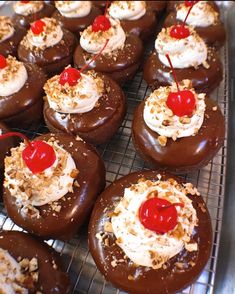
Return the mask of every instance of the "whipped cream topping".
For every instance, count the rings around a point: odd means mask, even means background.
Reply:
[[[198,222],[196,211],[193,207],[192,202],[186,195],[188,193],[195,194],[199,194],[196,189],[189,183],[181,185],[172,179],[165,181],[161,181],[161,174],[156,181],[144,180],[140,180],[137,184],[133,184],[130,188],[126,188],[123,197],[117,205],[114,211],[114,214],[111,219],[112,229],[114,234],[117,239],[116,242],[121,248],[130,260],[136,265],[150,267],[156,269],[162,267],[164,263],[174,256],[181,252],[184,248],[189,251],[193,251],[197,250],[197,243],[191,241],[191,237],[194,229]],[[174,229],[164,234],[158,234],[145,228],[141,223],[139,219],[139,209],[142,203],[151,197],[157,197],[165,199],[172,203],[183,203],[185,207],[176,207],[178,215],[178,223]]]
[[[16,2],[13,6],[15,13],[18,14],[26,16],[37,12],[43,9],[44,6],[43,1],[30,1],[27,3],[23,3],[20,1],[16,1]]]
[[[125,43],[126,37],[126,35],[120,24],[120,22],[121,21],[110,18],[109,19],[111,23],[111,27],[108,31],[94,32],[92,30],[92,26],[90,26],[85,30],[82,33],[80,39],[80,44],[83,49],[87,52],[94,54],[95,54],[99,53],[104,46],[107,40],[109,40],[107,45],[103,51],[102,54],[106,53],[110,53],[114,51],[115,50],[123,48]]]
[[[24,45],[26,45],[39,48],[44,48],[51,47],[57,44],[62,40],[63,36],[63,32],[61,28],[61,27],[56,19],[50,18],[44,17],[46,18],[41,19],[46,25],[44,26],[43,31],[39,34],[37,35],[33,33],[31,29],[29,29],[27,34],[22,41]]]
[[[64,149],[60,146],[58,142],[51,138],[47,143],[53,147],[56,154],[56,159],[53,165],[43,172],[37,174],[33,174],[24,163],[22,156],[22,152],[25,148],[25,144],[21,142],[20,146],[11,149],[11,155],[5,158],[5,178],[4,185],[10,192],[12,196],[16,198],[16,202],[22,210],[21,212],[24,213],[28,207],[40,206],[57,201],[67,194],[69,192],[73,192],[73,184],[78,172],[74,161],[71,155]]]
[[[14,27],[12,22],[10,18],[11,17],[4,16],[0,16],[0,43],[8,39],[13,36],[14,32]]]
[[[218,21],[219,15],[208,2],[204,1],[198,1],[193,7],[186,21],[186,24],[193,26],[202,27],[206,27],[212,25],[213,25]],[[176,18],[181,21],[183,22],[186,17],[187,14],[189,9],[184,3],[182,3],[177,6],[177,11]]]
[[[91,1],[55,1],[55,5],[56,7],[63,16],[69,18],[79,18],[87,16],[90,13],[92,5],[91,6]]]
[[[0,96],[8,96],[13,94],[19,91],[25,84],[28,78],[27,70],[22,62],[16,60],[16,58],[11,56],[8,56],[7,60],[6,58],[7,64],[6,68],[0,69]]]
[[[109,14],[112,18],[116,19],[125,20],[135,20],[139,19],[146,14],[146,5],[145,1],[113,1],[110,6],[109,10]]]
[[[200,129],[203,124],[206,106],[205,101],[206,94],[203,93],[197,94],[193,88],[192,90],[191,84],[189,80],[183,80],[180,84],[180,90],[190,90],[194,94],[196,101],[196,107],[194,112],[191,117],[179,117],[173,114],[172,110],[167,107],[166,103],[168,96],[170,92],[177,92],[177,88],[175,83],[171,86],[165,87],[161,87],[156,90],[146,99],[143,114],[144,120],[148,127],[155,132],[162,136],[174,139],[175,140],[178,138],[192,136],[196,135]]]
[[[85,74],[81,73],[81,77],[78,82],[75,86],[69,86],[69,84],[61,85],[59,82],[61,76],[57,75],[48,80],[44,87],[45,92],[47,96],[47,100],[49,104],[52,109],[58,112],[65,113],[84,113],[89,111],[93,109],[96,105],[99,99],[102,95],[104,91],[104,85],[102,79],[96,75],[94,71],[90,71]]]
[[[203,40],[196,32],[193,28],[189,27],[187,28],[190,30],[190,34],[187,38],[181,39],[177,39],[170,36],[170,31],[172,27],[167,28],[163,28],[160,33],[159,33],[155,42],[155,48],[158,54],[159,59],[165,66],[170,67],[167,59],[165,55],[169,53],[174,68],[181,68],[196,67],[206,62],[207,58],[207,46]]]

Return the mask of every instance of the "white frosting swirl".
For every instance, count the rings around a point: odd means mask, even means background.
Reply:
[[[146,100],[144,108],[143,116],[145,122],[149,128],[157,133],[161,136],[173,138],[175,140],[182,137],[187,137],[196,135],[200,129],[203,123],[204,119],[204,115],[206,107],[205,102],[205,94],[196,94],[193,88],[189,90],[194,94],[196,101],[196,108],[191,117],[179,117],[173,114],[173,112],[168,108],[166,104],[167,98],[170,92],[178,92],[175,84],[170,87],[161,87],[154,91]],[[180,89],[190,89],[187,87],[182,87],[181,85]]]
[[[166,28],[168,29],[163,28],[161,32],[159,33],[155,42],[155,48],[158,54],[160,60],[165,66],[170,67],[167,59],[165,55],[169,53],[174,68],[181,68],[196,67],[206,62],[207,58],[207,47],[205,43],[201,37],[197,34],[193,28],[188,27],[190,34],[187,38],[181,39],[172,38],[170,35],[170,31],[172,27]]]
[[[13,94],[19,91],[25,84],[28,78],[27,70],[22,62],[16,60],[16,58],[11,56],[8,56],[7,60],[6,58],[7,65],[4,69],[0,69],[0,96],[8,96]]]
[[[214,25],[218,19],[219,14],[218,14],[208,2],[204,1],[200,1],[194,5],[186,21],[186,24],[193,26],[200,27],[206,27],[212,25]],[[187,14],[189,9],[184,3],[177,5],[177,11],[176,18],[181,21],[183,22],[186,17]]]
[[[41,10],[42,10],[43,6],[44,6],[43,1],[30,1],[27,3],[23,3],[20,1],[16,1],[16,2],[13,7],[16,14],[18,14],[26,16],[37,12]]]
[[[145,1],[113,1],[110,6],[109,11],[110,16],[115,19],[126,20],[135,20],[139,19],[146,14],[146,5]]]
[[[12,22],[10,18],[11,17],[4,16],[0,16],[0,43],[8,39],[13,36],[15,30]]]
[[[56,1],[55,4],[56,7],[63,16],[69,18],[79,18],[87,16],[90,13],[91,9],[91,1]]]
[[[0,249],[0,292],[4,294],[16,294],[14,293],[27,294],[28,290],[21,286],[19,282],[21,278],[21,268],[18,262],[5,250],[1,248]]]
[[[99,53],[104,46],[107,40],[109,40],[108,43],[106,47],[102,53],[110,53],[114,51],[115,50],[123,48],[125,43],[126,37],[126,35],[124,31],[121,26],[119,21],[109,18],[109,19],[111,23],[111,28],[108,30],[104,32],[93,32],[92,30],[92,26],[90,26],[85,30],[82,33],[80,39],[80,44],[83,49],[87,52],[94,54],[95,54]]]
[[[51,47],[57,44],[62,40],[63,36],[63,32],[60,25],[59,24],[56,19],[50,18],[42,18],[44,19],[40,19],[47,25],[44,26],[43,31],[39,34],[37,35],[33,33],[31,29],[28,31],[27,36],[26,36],[29,43],[33,46],[41,48],[47,47]]]
[[[95,76],[93,72],[89,72],[85,74],[81,73],[81,77],[76,85],[71,87],[66,83],[64,86],[59,83],[60,76],[58,75],[53,77],[45,84],[44,88],[50,108],[58,112],[65,113],[83,113],[88,112],[94,108],[99,99],[103,93],[103,82],[101,78]]]
[[[197,243],[191,243],[192,247],[188,244],[194,228],[197,224],[198,219],[197,218],[196,211],[193,207],[192,202],[186,195],[186,191],[185,187],[178,185],[176,181],[173,182],[157,180],[157,181],[143,181],[133,185],[129,188],[126,188],[124,192],[124,196],[117,205],[114,212],[114,216],[112,216],[111,221],[113,232],[117,239],[116,243],[120,246],[129,259],[137,265],[149,267],[156,269],[161,267],[168,260],[179,253],[184,247],[192,250],[197,250]],[[158,234],[145,228],[141,223],[139,219],[139,209],[142,203],[148,199],[149,194],[156,191],[157,193],[157,197],[167,200],[172,203],[183,203],[185,207],[176,207],[178,214],[178,221],[177,225],[173,230],[163,234]],[[176,231],[180,228],[182,232],[181,238],[178,238]],[[194,194],[198,193],[195,188]]]

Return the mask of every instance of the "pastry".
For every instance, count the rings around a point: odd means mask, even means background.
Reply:
[[[105,186],[105,168],[102,160],[94,148],[86,143],[79,137],[75,138],[66,134],[47,134],[39,137],[31,143],[27,142],[21,143],[18,147],[11,149],[11,155],[5,158],[5,174],[3,198],[6,209],[9,216],[16,224],[29,232],[46,239],[50,238],[64,240],[71,238],[79,229],[86,219],[90,212],[96,198]]]
[[[46,76],[42,69],[36,65],[29,63],[25,63],[18,61],[15,57],[9,56],[5,58],[0,54],[0,120],[6,122],[8,126],[15,127],[26,128],[34,124],[38,124],[42,116],[43,98],[43,86],[46,81]]]
[[[69,280],[67,274],[63,271],[59,257],[59,255],[50,247],[46,244],[25,233],[16,231],[0,231],[0,282],[0,292],[9,294],[14,293],[24,294],[29,293],[46,293],[69,294],[71,289]]]
[[[159,15],[162,13],[166,6],[168,1],[145,1],[147,5],[147,9],[149,9],[153,11]]]
[[[120,23],[124,31],[128,34],[133,34],[139,37],[145,41],[149,40],[150,36],[155,33],[157,21],[156,15],[152,9],[147,9],[147,5],[145,1],[113,1],[109,7],[108,12],[111,18],[120,20]]]
[[[10,17],[6,16],[0,16],[0,54],[5,56],[6,57],[9,55],[17,56],[17,49],[19,44],[23,37],[26,33],[26,30],[17,26],[18,25],[14,25]]]
[[[198,1],[193,7],[191,13],[187,19],[186,24],[194,27],[195,30],[198,34],[205,42],[209,46],[215,47],[217,48],[221,47],[224,43],[226,38],[226,34],[224,26],[220,19],[218,10],[216,8],[213,2],[209,1]],[[177,4],[175,9],[168,15],[164,23],[164,27],[169,27],[177,23],[180,24],[184,20],[189,9],[187,2]]]
[[[100,144],[104,143],[113,136],[121,124],[124,118],[126,109],[125,104],[125,97],[123,92],[119,85],[108,76],[93,71],[89,71],[85,73],[81,73],[76,69],[68,67],[59,75],[53,77],[46,82],[44,89],[46,94],[44,108],[44,118],[47,125],[51,132],[66,132],[74,135],[78,135],[89,143],[96,144]]]
[[[57,9],[53,14],[52,17],[58,20],[62,24],[64,28],[76,34],[77,37],[79,37],[79,33],[92,24],[95,18],[96,17],[101,14],[101,10],[97,7],[93,6],[91,1],[57,1],[56,0],[55,5]]]
[[[14,23],[20,26],[24,27],[28,29],[29,28],[31,23],[34,22],[39,19],[46,17],[50,17],[54,11],[55,9],[53,5],[47,4],[43,2],[45,1],[14,1],[16,2],[13,6],[14,13],[13,18]]]
[[[92,25],[82,32],[80,39],[80,43],[77,47],[74,54],[74,63],[77,68],[81,68],[96,54],[106,45],[106,46],[101,55],[93,62],[89,64],[88,69],[93,69],[98,72],[106,74],[119,83],[123,83],[127,80],[132,79],[139,67],[142,58],[143,50],[143,46],[141,41],[136,35],[126,35],[118,20],[115,20],[102,15],[97,17]]]
[[[113,2],[111,1],[92,1],[92,5],[99,8],[102,12],[105,12],[105,10],[107,2]]]
[[[130,174],[117,180],[104,191],[96,203],[91,216],[89,227],[89,245],[91,253],[98,268],[107,280],[119,288],[129,293],[141,294],[145,293],[156,294],[177,293],[195,281],[205,266],[209,258],[212,245],[212,230],[210,217],[204,201],[197,190],[192,184],[183,182],[178,178],[168,174],[145,170]]]

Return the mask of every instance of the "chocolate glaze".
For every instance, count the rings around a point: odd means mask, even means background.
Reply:
[[[214,101],[209,98],[206,98],[206,110],[203,124],[197,135],[193,136],[180,138],[175,141],[168,137],[166,146],[162,146],[157,142],[158,134],[150,129],[146,124],[143,117],[144,101],[140,103],[135,112],[132,127],[132,138],[137,151],[144,159],[155,167],[160,167],[169,170],[179,172],[186,172],[198,169],[208,164],[210,160],[214,157],[223,144],[225,135],[225,123],[224,118],[219,108],[215,111],[212,110],[213,107],[218,105]]]
[[[192,239],[198,243],[199,250],[191,253],[185,250],[169,260],[166,264],[166,268],[156,269],[148,268],[141,266],[134,266],[129,259],[124,259],[124,253],[120,247],[116,244],[114,235],[109,237],[110,247],[105,246],[97,239],[96,234],[104,231],[104,224],[109,218],[107,214],[113,211],[115,204],[124,194],[124,189],[137,182],[141,178],[152,180],[156,179],[156,177],[159,171],[146,171],[146,170],[130,174],[116,181],[105,190],[97,201],[93,210],[89,226],[89,246],[92,255],[98,268],[107,280],[111,281],[116,286],[132,294],[168,294],[177,292],[194,282],[205,266],[209,258],[212,244],[212,231],[210,217],[203,200],[201,196],[187,195],[193,202],[193,206],[196,210],[199,223],[197,227],[195,227]],[[116,258],[117,260],[123,259],[126,260],[115,267],[111,266],[111,261]],[[180,270],[175,265],[176,262],[184,263],[185,268]],[[164,179],[176,177],[167,174],[162,174]],[[196,263],[193,267],[189,265],[190,260]],[[136,278],[133,280],[128,280],[129,275]],[[178,177],[178,182],[183,182]]]
[[[153,11],[159,15],[165,8],[167,4],[167,2],[170,2],[168,1],[145,1],[147,5],[147,9],[149,9]]]
[[[41,50],[37,50],[32,51],[31,49],[27,48],[21,44],[19,45],[18,50],[18,55],[20,60],[24,62],[30,62],[36,64],[42,68],[50,75],[53,75],[59,73],[68,65],[72,62],[73,54],[75,48],[77,43],[76,37],[70,32],[64,29],[63,30],[63,37],[61,41],[57,44],[51,47]]]
[[[205,42],[208,46],[210,46],[218,48],[224,45],[226,37],[226,32],[224,26],[220,20],[214,25],[213,25],[205,27],[197,27],[199,26],[194,27],[195,30],[198,34]],[[182,22],[176,19],[176,12],[174,11],[169,14],[165,20],[164,25],[165,27],[169,27],[177,23],[182,25]]]
[[[139,37],[144,41],[148,41],[150,37],[150,36],[154,34],[156,30],[157,20],[155,12],[147,9],[146,12],[140,19],[134,20],[120,20],[121,24],[122,27],[127,34],[133,34]]]
[[[40,214],[40,218],[32,218],[29,216],[23,216],[20,212],[18,207],[16,204],[16,198],[11,196],[10,192],[4,188],[3,198],[6,209],[9,216],[16,224],[29,232],[44,238],[47,239],[51,238],[63,240],[66,240],[72,237],[79,229],[86,219],[89,214],[97,196],[105,188],[105,170],[103,162],[97,152],[93,147],[81,140],[75,140],[72,136],[65,134],[45,134],[36,139],[47,141],[49,138],[53,137],[72,155],[79,173],[76,179],[79,187],[74,186],[74,193],[68,193],[64,196],[66,200],[61,199],[56,202],[61,206],[60,212],[52,211],[49,204],[38,207]]]
[[[122,83],[128,80],[132,79],[138,69],[141,62],[144,48],[141,40],[137,36],[133,35],[128,35],[126,39],[124,48],[116,51],[115,58],[111,55],[111,56],[106,54],[99,57],[93,62],[89,65],[88,69],[94,69],[98,72],[101,72],[107,75],[119,83]],[[74,53],[74,64],[77,68],[81,68],[86,64],[86,60],[89,60],[95,55],[85,52],[79,44]]]
[[[196,91],[199,92],[209,93],[215,89],[219,85],[223,78],[223,69],[222,64],[218,55],[214,50],[210,48],[208,53],[208,57],[207,62],[210,68],[206,69],[202,64],[196,69],[192,67],[188,68],[179,69],[175,69],[176,75],[179,81],[184,79],[188,79],[192,80],[192,84]],[[156,89],[160,86],[165,86],[170,85],[174,81],[172,76],[170,67],[166,67],[159,59],[158,55],[154,49],[146,61],[143,74],[145,80],[152,89]]]
[[[66,132],[74,135],[78,135],[88,142],[94,144],[102,144],[112,137],[121,124],[124,118],[126,110],[125,96],[119,85],[107,76],[101,74],[97,74],[103,79],[104,83],[105,93],[98,101],[98,105],[90,111],[82,114],[70,114],[66,116],[65,114],[59,113],[50,108],[47,100],[44,105],[44,118],[48,127],[51,132]]]
[[[9,126],[14,127],[26,128],[28,126],[35,123],[36,124],[39,122],[42,116],[43,98],[43,87],[46,80],[46,76],[42,69],[35,65],[28,63],[24,63],[27,70],[28,78],[25,84],[18,92],[8,96],[0,96],[0,120],[6,122]]]
[[[99,8],[99,10],[100,8],[103,13],[105,10],[106,5],[106,1],[92,1],[92,5],[94,5],[94,6]],[[110,3],[112,2],[111,0]]]
[[[47,4],[44,3],[44,7],[39,11],[37,12],[26,16],[14,13],[13,18],[14,23],[18,25],[28,29],[30,27],[30,23],[31,23],[39,19],[46,17],[50,17],[54,11],[55,9],[55,7],[53,5]]]
[[[46,294],[51,294],[55,293],[60,294],[67,294],[71,293],[71,289],[69,279],[67,275],[63,270],[60,261],[59,256],[54,249],[50,247],[45,243],[34,238],[30,235],[22,232],[14,231],[0,231],[0,248],[7,250],[10,255],[16,259],[21,258],[21,259],[26,258],[30,260],[35,257],[37,259],[39,268],[38,270],[39,274],[39,278],[37,283],[35,283],[35,289],[29,291],[30,294],[35,293],[38,291],[42,292]],[[57,267],[53,266],[55,263]]]
[[[75,33],[78,38],[80,37],[79,33],[92,24],[95,18],[102,13],[100,9],[94,6],[93,6],[90,12],[87,16],[83,17],[69,18],[65,17],[57,10],[53,13],[52,17],[58,20],[64,27],[66,29],[74,33]]]

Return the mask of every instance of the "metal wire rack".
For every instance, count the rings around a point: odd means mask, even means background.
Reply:
[[[223,207],[225,192],[226,164],[227,156],[227,134],[224,145],[214,159],[205,167],[198,171],[182,175],[186,180],[191,182],[197,187],[204,199],[208,207],[211,216],[213,231],[213,246],[210,258],[206,267],[196,282],[182,292],[182,294],[209,294],[213,293],[214,283],[222,222]],[[149,166],[137,155],[131,140],[131,127],[134,110],[138,103],[148,95],[150,91],[142,77],[142,73],[140,71],[131,82],[126,83],[123,87],[127,98],[128,107],[126,117],[116,135],[106,144],[98,148],[105,162],[107,172],[106,179],[108,185],[115,180],[131,172],[147,168]],[[60,253],[69,274],[72,285],[72,292],[76,294],[125,294],[125,292],[114,288],[110,283],[106,282],[96,267],[88,249],[87,242],[87,225],[85,225],[81,231],[71,240],[65,243],[57,240],[51,240],[47,242],[52,246]],[[213,94],[211,95],[219,104],[226,121],[226,135],[227,133],[228,109],[228,62],[227,45],[220,51],[224,66],[224,77],[223,81]],[[7,216],[4,207],[0,205],[0,228],[9,230],[22,230],[11,221]],[[44,123],[43,123],[36,129],[23,130],[19,128],[17,130],[25,133],[30,139],[48,131]]]

